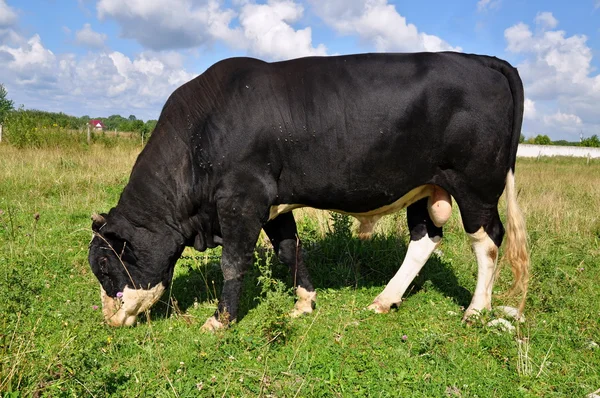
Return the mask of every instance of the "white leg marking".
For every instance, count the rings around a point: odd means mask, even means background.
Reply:
[[[313,309],[313,304],[316,299],[316,292],[308,292],[305,288],[298,286],[296,290],[296,294],[298,298],[297,302],[295,304],[294,308],[291,313],[290,316],[294,318],[307,313],[312,313]]]
[[[403,295],[410,284],[417,275],[429,258],[432,253],[441,241],[441,237],[437,236],[432,238],[427,235],[417,241],[410,241],[405,258],[399,270],[387,285],[382,293],[377,296],[373,302],[368,308],[379,313],[387,313],[392,305],[400,303]]]
[[[491,298],[494,281],[496,266],[498,255],[498,248],[482,227],[475,234],[469,234],[474,252],[477,260],[478,268],[478,274],[476,288],[470,305],[465,312],[463,320],[470,316],[479,312],[484,309],[491,310]]]

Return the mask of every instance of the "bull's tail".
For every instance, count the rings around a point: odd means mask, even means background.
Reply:
[[[508,170],[506,181],[507,222],[506,233],[506,243],[504,255],[510,264],[514,278],[514,282],[508,294],[514,294],[521,293],[521,300],[518,307],[519,315],[523,313],[528,288],[529,274],[529,256],[527,248],[527,238],[524,217],[517,203],[515,188],[515,179],[512,170]]]

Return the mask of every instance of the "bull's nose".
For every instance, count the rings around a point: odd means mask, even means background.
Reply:
[[[161,296],[164,291],[164,286],[160,283],[154,287],[149,289],[131,289],[126,286],[120,298],[113,298],[106,294],[105,290],[101,286],[101,296],[103,315],[108,325],[117,327],[122,326],[132,326],[136,324],[138,314],[148,310]]]
[[[110,326],[116,327],[125,326],[131,326],[135,324],[137,319],[136,315],[127,314],[127,313],[123,307],[121,300],[113,298],[107,295],[103,288],[101,288],[101,298],[103,315],[106,323]]]

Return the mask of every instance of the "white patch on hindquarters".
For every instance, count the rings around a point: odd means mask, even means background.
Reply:
[[[138,315],[147,310],[158,301],[164,292],[165,288],[161,282],[152,288],[148,289],[133,289],[125,287],[122,298],[113,298],[107,295],[104,289],[101,286],[101,297],[103,314],[106,322],[111,326],[133,326],[136,322]]]
[[[377,296],[368,308],[369,309],[378,313],[388,313],[392,305],[400,303],[403,295],[410,284],[417,275],[429,258],[431,254],[441,241],[441,237],[437,236],[431,238],[427,235],[416,241],[410,241],[406,255],[400,268],[387,285],[382,293]]]
[[[495,275],[496,266],[498,255],[498,248],[482,227],[475,234],[468,234],[471,241],[472,247],[476,257],[478,266],[478,274],[476,288],[470,305],[465,312],[463,319],[466,320],[471,316],[480,313],[483,309],[491,310],[491,298]]]
[[[295,304],[294,308],[291,313],[290,316],[294,318],[308,313],[312,313],[313,309],[313,304],[316,300],[316,291],[309,292],[305,288],[298,286],[296,290],[296,294],[298,298],[297,302]]]

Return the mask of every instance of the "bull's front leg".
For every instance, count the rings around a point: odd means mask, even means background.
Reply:
[[[207,319],[202,329],[210,331],[228,326],[230,322],[234,322],[237,318],[244,276],[252,263],[253,257],[254,242],[249,250],[239,246],[245,245],[234,245],[234,247],[223,247],[223,253],[221,261],[221,267],[224,279],[224,283],[217,309],[212,317]]]
[[[236,202],[229,202],[219,207],[219,220],[223,237],[221,267],[224,279],[224,284],[217,310],[214,315],[207,320],[201,329],[211,331],[225,327],[237,319],[244,275],[251,265],[253,260],[254,249],[261,229],[261,223],[257,216],[258,212],[254,211],[252,204]]]

